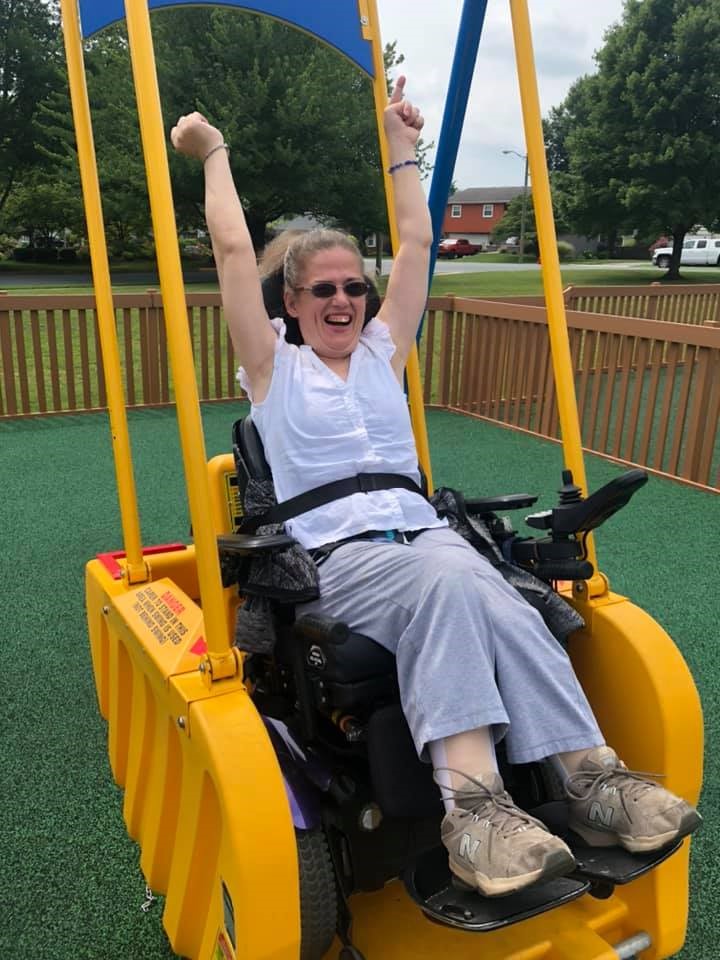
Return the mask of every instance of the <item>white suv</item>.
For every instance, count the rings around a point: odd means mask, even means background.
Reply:
[[[684,239],[680,262],[681,266],[694,265],[720,265],[720,238],[705,236],[689,236]],[[656,248],[652,256],[652,263],[661,268],[669,267],[673,250],[672,246]]]

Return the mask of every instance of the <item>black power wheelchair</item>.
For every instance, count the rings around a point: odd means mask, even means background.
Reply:
[[[587,894],[601,899],[610,896],[616,884],[627,884],[669,857],[681,844],[653,854],[631,855],[618,848],[590,849],[568,831],[558,783],[550,767],[540,763],[510,767],[499,757],[504,781],[518,804],[542,820],[569,842],[578,863],[575,874],[541,883],[508,897],[487,899],[454,884],[440,840],[440,823],[444,810],[429,765],[419,761],[400,705],[394,657],[380,644],[327,617],[302,614],[302,605],[276,604],[272,610],[277,639],[272,653],[247,655],[244,660],[245,681],[275,749],[284,779],[295,826],[300,878],[302,960],[318,960],[328,951],[336,934],[342,943],[341,960],[363,960],[352,940],[351,895],[378,889],[399,876],[408,893],[430,920],[463,930],[482,933],[521,921]],[[503,512],[530,507],[538,498],[522,494],[464,501],[468,514],[483,520],[512,562],[546,583],[587,580],[595,572],[585,556],[584,536],[622,508],[647,480],[645,471],[633,468],[584,499],[565,470],[557,507],[527,516],[525,521],[540,532],[538,537],[518,538]],[[271,482],[271,475],[256,428],[248,416],[233,425],[233,444],[239,494],[243,499],[250,480]],[[220,552],[225,561],[265,556],[285,549],[295,542],[283,533],[265,536],[237,533],[218,537]]]

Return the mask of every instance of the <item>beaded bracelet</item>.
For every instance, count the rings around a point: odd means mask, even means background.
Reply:
[[[391,174],[404,167],[412,165],[418,166],[418,161],[415,159],[407,159],[409,160],[402,161],[392,165],[388,169],[388,173]]]
[[[203,160],[203,165],[213,154],[222,149],[226,150],[229,156],[230,148],[227,143],[223,143],[217,145],[210,150],[206,155]]]

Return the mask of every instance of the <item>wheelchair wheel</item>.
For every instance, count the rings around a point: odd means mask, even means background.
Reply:
[[[328,950],[335,936],[337,923],[337,894],[334,871],[327,840],[322,829],[305,831],[296,830],[296,836],[299,871],[301,915],[301,943],[300,960],[320,960]]]

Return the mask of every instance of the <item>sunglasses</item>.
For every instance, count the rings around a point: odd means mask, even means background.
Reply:
[[[297,287],[296,290],[309,292],[315,297],[321,299],[328,299],[336,295],[339,286],[329,281],[320,281],[308,287]],[[343,291],[349,297],[360,297],[366,295],[369,290],[369,284],[361,280],[352,280],[344,282],[341,286]]]

